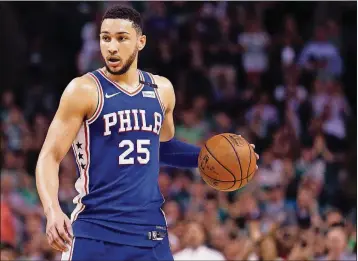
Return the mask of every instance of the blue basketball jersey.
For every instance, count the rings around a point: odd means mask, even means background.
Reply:
[[[130,93],[108,78],[100,69],[89,74],[95,82],[98,88],[99,98],[96,112],[91,118],[84,121],[72,146],[75,155],[79,177],[75,185],[79,194],[73,201],[78,205],[71,216],[75,236],[123,244],[139,246],[154,246],[156,242],[148,239],[148,232],[159,229],[166,230],[166,224],[164,214],[160,207],[165,202],[158,186],[159,163],[159,148],[160,144],[159,135],[164,118],[164,108],[157,91],[152,74],[138,70],[140,83],[135,92]]]

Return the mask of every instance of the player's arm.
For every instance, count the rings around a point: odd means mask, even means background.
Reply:
[[[169,80],[164,77],[155,76],[157,85],[159,86],[159,91],[161,99],[164,103],[165,111],[165,116],[162,128],[161,129],[160,138],[161,142],[160,147],[160,164],[180,168],[197,168],[198,164],[198,158],[200,151],[200,147],[182,142],[174,138],[175,130],[174,122],[173,117],[173,113],[175,106],[175,95],[173,86]]]
[[[38,191],[44,210],[46,216],[48,220],[46,232],[50,243],[53,247],[61,251],[67,250],[63,244],[69,240],[66,233],[71,232],[71,226],[67,217],[62,213],[58,198],[59,180],[58,176],[60,163],[68,151],[79,130],[84,118],[91,113],[91,106],[93,99],[96,99],[97,93],[93,91],[93,87],[90,79],[86,79],[87,75],[82,77],[74,79],[66,88],[61,98],[60,104],[55,116],[50,126],[45,140],[38,159],[36,170],[36,184]],[[63,231],[65,226],[68,231]]]
[[[163,102],[164,110],[164,120],[161,128],[160,135],[160,140],[161,142],[165,142],[170,140],[174,137],[175,131],[175,129],[173,117],[173,113],[175,106],[175,102],[176,102],[174,90],[172,83],[166,78],[165,77],[155,76],[155,80],[157,85],[158,85],[158,89],[161,101]]]

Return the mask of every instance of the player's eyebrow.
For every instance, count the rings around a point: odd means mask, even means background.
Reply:
[[[129,34],[129,33],[124,31],[120,31],[120,32],[113,33],[116,34]],[[106,31],[101,31],[101,34],[110,34],[110,32]]]

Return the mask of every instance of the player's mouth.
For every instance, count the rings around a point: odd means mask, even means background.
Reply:
[[[107,59],[108,63],[109,66],[113,67],[117,67],[119,66],[121,61],[120,58],[114,57]]]

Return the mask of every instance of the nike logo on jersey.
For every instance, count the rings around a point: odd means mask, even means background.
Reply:
[[[142,93],[143,97],[156,98],[154,91],[142,91]]]
[[[105,98],[111,98],[121,93],[122,92],[116,92],[118,93],[110,94],[105,93],[107,94],[105,94]]]

